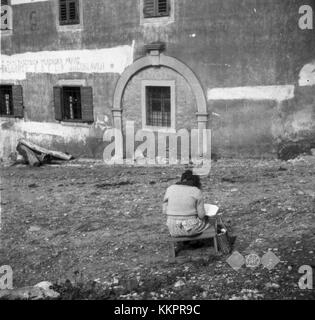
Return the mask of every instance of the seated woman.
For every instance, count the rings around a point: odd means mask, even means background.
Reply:
[[[181,176],[181,181],[176,184],[169,187],[166,192],[163,204],[163,212],[167,214],[167,223],[171,236],[176,237],[185,237],[194,236],[202,233],[211,226],[205,214],[204,203],[199,176],[193,175],[192,171],[188,170]]]

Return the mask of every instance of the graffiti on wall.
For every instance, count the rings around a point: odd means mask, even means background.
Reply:
[[[1,78],[5,80],[25,80],[27,73],[43,73],[56,74],[76,72],[85,73],[122,73],[126,67],[133,63],[133,46],[124,45],[112,48],[88,50],[68,50],[52,51],[30,52],[9,56],[1,54],[0,67]],[[33,27],[36,28],[36,18],[33,14],[32,18],[34,23]]]

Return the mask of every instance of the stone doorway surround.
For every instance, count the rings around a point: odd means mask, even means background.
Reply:
[[[137,60],[125,70],[117,82],[114,94],[113,108],[112,110],[113,122],[114,128],[122,130],[122,114],[123,110],[122,105],[122,100],[126,86],[133,76],[140,71],[146,68],[163,66],[172,69],[184,77],[192,89],[193,92],[196,99],[197,110],[196,114],[198,126],[198,129],[207,129],[208,120],[207,103],[204,91],[198,79],[192,70],[186,65],[184,63],[173,57],[168,56],[162,53],[164,49],[164,44],[159,42],[145,46],[147,53],[147,55]]]

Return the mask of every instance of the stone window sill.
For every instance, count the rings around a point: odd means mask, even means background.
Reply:
[[[83,30],[83,28],[82,24],[77,24],[79,25],[58,25],[57,27],[57,31],[60,32],[82,32]]]
[[[169,134],[176,133],[176,129],[174,128],[168,127],[164,127],[148,126],[144,126],[142,129],[142,131],[158,132],[163,133],[167,133]]]
[[[84,127],[90,127],[92,123],[84,122],[86,121],[81,120],[77,119],[79,120],[63,120],[59,122],[62,125],[67,126]]]
[[[9,30],[1,30],[0,33],[1,37],[4,36],[11,36],[13,34],[13,30],[11,29]]]
[[[1,113],[0,118],[7,119],[8,118],[13,119],[18,118],[13,115],[2,115]]]
[[[149,18],[142,18],[141,21],[141,25],[164,25],[169,24],[174,22],[174,18],[170,17],[172,16],[167,16],[167,17]]]

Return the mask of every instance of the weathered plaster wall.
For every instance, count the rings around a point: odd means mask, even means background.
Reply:
[[[272,101],[252,101],[248,100],[228,101],[221,100],[213,103],[211,124],[212,128],[213,146],[213,150],[217,153],[225,157],[240,157],[249,155],[252,157],[269,156],[275,152],[273,143],[272,124],[274,119],[276,119],[276,103]]]
[[[279,139],[297,141],[305,139],[311,141],[315,146],[315,86],[308,86],[306,87],[296,87],[295,93],[295,97],[292,99],[283,103],[278,106],[278,121],[280,130],[274,130],[274,135]]]

